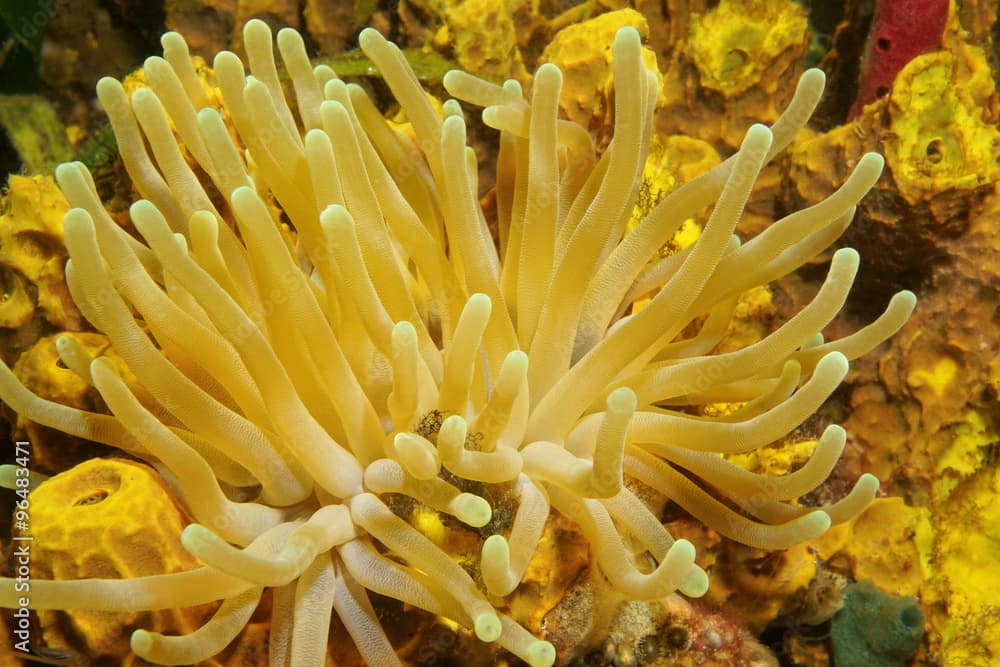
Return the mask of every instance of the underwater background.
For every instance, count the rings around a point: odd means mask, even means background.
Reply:
[[[817,414],[783,441],[730,459],[755,472],[783,474],[802,467],[825,424],[842,424],[848,432],[847,448],[827,481],[799,502],[819,506],[841,498],[862,473],[874,473],[882,486],[870,509],[816,539],[784,551],[765,551],[732,542],[673,506],[662,517],[673,535],[691,540],[712,583],[705,598],[655,607],[613,599],[584,601],[578,583],[589,566],[588,545],[569,526],[529,570],[526,590],[514,603],[522,616],[544,624],[548,638],[580,665],[985,666],[1000,664],[1000,194],[1000,98],[997,93],[996,0],[743,1],[671,0],[552,2],[544,0],[354,0],[171,0],[161,4],[126,0],[0,1],[0,356],[23,384],[45,398],[81,409],[107,411],[96,391],[65,371],[54,347],[57,334],[72,331],[95,354],[108,348],[70,299],[63,270],[67,256],[60,223],[68,205],[50,177],[58,163],[78,159],[90,168],[107,207],[123,212],[134,195],[93,88],[99,76],[133,77],[145,58],[160,52],[159,35],[169,29],[183,34],[193,54],[208,59],[224,48],[242,54],[242,26],[253,17],[303,33],[310,55],[366,88],[385,113],[395,112],[385,85],[358,47],[358,32],[371,26],[399,45],[427,91],[444,100],[443,74],[456,67],[495,82],[513,78],[530,89],[531,73],[543,62],[557,63],[566,76],[559,102],[562,115],[586,128],[602,150],[612,138],[614,93],[609,46],[621,26],[637,28],[663,82],[636,220],[674,189],[734,154],[750,124],[775,122],[805,68],[816,66],[827,72],[827,92],[807,128],[761,175],[737,230],[750,239],[779,217],[822,200],[841,185],[862,155],[873,150],[886,158],[886,169],[839,244],[859,249],[863,261],[849,301],[824,334],[837,339],[869,323],[899,289],[917,293],[917,309],[898,334],[853,364],[847,379]],[[33,618],[39,664],[147,665],[130,653],[127,636],[135,627],[194,628],[214,610],[210,607],[118,617],[101,612],[70,623],[60,611]],[[375,602],[382,621],[407,665],[523,664],[444,621],[388,600]],[[801,270],[744,296],[719,352],[759,340],[813,298],[829,265],[829,252]],[[197,562],[179,546],[178,533],[190,520],[151,476],[136,481],[135,500],[119,521],[152,525],[141,537],[175,570]],[[5,406],[0,441],[30,440],[33,471],[50,476],[117,453],[20,418]],[[267,664],[267,614],[264,604],[234,643],[208,665]],[[494,181],[495,133],[466,113],[486,201]],[[7,577],[15,568],[10,528],[17,496],[2,492],[0,518]],[[331,630],[330,665],[361,664],[343,627]],[[35,558],[72,559],[78,545],[57,530]],[[685,248],[697,238],[707,215],[686,221],[663,253]],[[14,651],[11,628],[0,628],[0,665],[28,664]],[[465,535],[433,526],[440,542],[460,553]],[[4,446],[0,463],[14,463],[18,452]],[[125,559],[113,575],[138,576]],[[57,515],[53,525],[76,526],[73,515]],[[599,610],[606,620],[599,629],[586,626]]]

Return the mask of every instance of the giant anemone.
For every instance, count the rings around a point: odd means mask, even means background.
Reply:
[[[135,376],[127,382],[115,361],[91,354],[68,335],[57,342],[63,363],[100,392],[111,414],[86,412],[40,399],[0,366],[0,396],[21,415],[65,432],[119,448],[156,466],[195,519],[180,540],[204,565],[188,571],[129,579],[33,580],[30,601],[34,609],[153,610],[224,601],[209,622],[186,637],[136,630],[130,647],[146,661],[190,664],[221,651],[248,621],[266,588],[273,588],[270,654],[274,665],[323,665],[331,614],[336,612],[369,665],[400,665],[367,596],[370,590],[450,619],[538,667],[554,663],[554,647],[502,613],[503,599],[519,585],[552,511],[574,520],[589,541],[592,561],[615,590],[632,599],[703,595],[709,582],[689,541],[675,539],[625,482],[628,478],[652,487],[725,536],[757,548],[780,549],[814,537],[865,509],[879,484],[866,474],[840,502],[817,508],[789,503],[825,481],[846,443],[841,427],[827,426],[809,463],[784,477],[750,473],[722,455],[753,450],[782,437],[812,415],[844,378],[851,360],[896,332],[914,307],[913,294],[898,293],[878,319],[850,336],[826,343],[819,333],[842,308],[858,267],[858,253],[846,247],[833,252],[825,282],[808,305],[759,342],[726,353],[715,353],[742,294],[799,268],[837,241],[883,166],[879,155],[865,155],[841,188],[817,205],[789,214],[743,245],[733,232],[759,171],[804,125],[824,88],[822,72],[806,71],[787,110],[773,126],[751,126],[737,154],[665,197],[627,234],[650,141],[658,78],[644,67],[638,32],[623,28],[614,40],[614,137],[599,158],[586,131],[557,117],[562,75],[551,63],[539,67],[527,98],[516,82],[497,85],[454,71],[443,82],[454,98],[483,108],[484,124],[499,130],[494,221],[478,201],[477,166],[458,101],[435,108],[397,48],[369,28],[359,39],[406,114],[412,133],[386,121],[363,90],[310,63],[298,32],[282,29],[276,41],[293,89],[286,98],[266,24],[252,20],[244,31],[251,76],[233,53],[223,52],[213,61],[221,105],[200,82],[180,35],[164,36],[165,55],[145,64],[149,85],[128,96],[117,80],[103,79],[97,92],[114,128],[124,165],[142,198],[130,207],[135,236],[113,222],[82,164],[62,164],[56,177],[72,208],[65,217],[66,277],[74,300]],[[479,558],[464,567],[391,508],[400,495],[484,531]],[[659,252],[682,222],[711,205],[711,214],[697,243],[672,255]],[[512,500],[512,519],[494,522],[484,487]],[[706,416],[691,408],[721,402],[741,405],[725,416]],[[13,579],[0,581],[0,604],[18,606]],[[640,567],[635,546],[658,564]]]

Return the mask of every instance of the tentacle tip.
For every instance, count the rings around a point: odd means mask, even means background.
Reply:
[[[873,500],[874,497],[880,487],[880,481],[874,474],[868,473],[863,473],[858,479],[855,486],[859,491],[871,496]]]
[[[773,138],[773,134],[770,127],[761,123],[754,123],[747,131],[744,140],[744,146],[748,143],[763,142],[765,141],[770,143]]]
[[[271,30],[268,24],[264,21],[257,18],[253,18],[244,24],[244,36],[248,36],[253,34],[262,35],[265,31],[270,39]]]
[[[250,103],[255,105],[260,101],[269,99],[270,93],[265,83],[253,75],[248,75],[246,78],[243,91],[244,97]]]
[[[685,539],[679,539],[671,546],[668,552],[668,558],[672,559],[677,558],[693,563],[696,555],[696,550],[693,543]]]
[[[289,44],[302,43],[303,41],[299,31],[289,27],[283,27],[278,31],[276,39],[278,40],[279,46],[285,43]]]
[[[479,496],[467,493],[462,493],[454,500],[456,515],[459,519],[471,527],[480,528],[486,525],[492,518],[492,508],[486,500]]]
[[[335,127],[343,128],[343,131],[349,131],[350,118],[344,106],[337,98],[339,95],[337,88],[338,82],[342,84],[339,79],[335,79],[326,83],[324,87],[324,100],[320,105],[320,114],[326,127]]]
[[[222,69],[227,66],[237,66],[242,70],[243,65],[239,57],[230,51],[225,51],[225,50],[216,54],[213,60],[213,69],[218,70]]]
[[[196,119],[200,126],[204,126],[206,124],[218,120],[221,124],[221,117],[219,113],[216,109],[209,107],[199,109],[196,113]]]
[[[368,27],[361,31],[358,37],[358,42],[363,51],[367,52],[368,49],[386,41],[384,38],[376,29]]]
[[[0,488],[12,490],[16,490],[17,472],[18,468],[12,464],[0,464]]]
[[[559,66],[553,63],[544,63],[537,68],[535,76],[536,82],[540,77],[545,78],[552,78],[561,82],[562,78],[562,71]]]
[[[837,424],[829,424],[824,430],[822,437],[841,438],[846,438],[847,432],[843,427]]]
[[[825,84],[826,75],[823,69],[813,67],[808,69],[803,72],[800,78],[800,81],[810,81],[808,82],[816,81]]]
[[[140,199],[133,203],[129,208],[129,212],[134,222],[138,222],[136,218],[158,213],[158,209],[156,207],[151,201],[144,199]]]
[[[464,115],[460,102],[452,97],[444,101],[441,105],[441,109],[442,113],[449,116],[456,115]]]
[[[182,530],[180,538],[182,545],[192,554],[199,549],[212,534],[208,528],[198,523],[191,523]]]
[[[142,629],[138,629],[133,632],[130,639],[130,647],[133,652],[140,657],[147,657],[152,648],[153,642],[153,638],[150,632]]]
[[[500,638],[501,632],[501,626],[500,621],[495,613],[482,613],[476,617],[474,624],[474,628],[477,638],[484,642],[493,642]]]
[[[143,63],[143,70],[154,70],[162,64],[166,64],[166,61],[162,57],[153,55],[146,58]],[[147,90],[149,89],[140,88],[133,92],[133,95],[141,90]]]
[[[817,365],[817,372],[826,372],[840,376],[841,380],[846,375],[849,369],[849,361],[845,355],[839,351],[832,351],[823,356]]]
[[[483,109],[481,115],[483,123],[491,127],[498,125],[500,110],[499,112],[499,107],[493,106],[488,106]]]
[[[468,423],[465,418],[459,415],[451,415],[444,420],[439,430],[439,444],[442,437],[447,438],[454,438],[463,443],[465,442],[468,428]]]
[[[410,475],[421,482],[436,478],[440,471],[441,463],[436,449],[428,441],[404,431],[396,434],[393,441],[399,461]]]
[[[828,531],[832,524],[832,520],[829,514],[823,511],[815,511],[803,517],[802,525],[803,533],[800,537],[800,541],[806,541],[817,538],[823,535]]]
[[[446,131],[459,132],[465,133],[466,127],[463,117],[455,115],[449,115],[443,119],[442,125]]]
[[[58,164],[56,167],[54,172],[57,182],[61,182],[79,173],[80,168],[86,168],[80,161],[71,161]]]
[[[446,72],[442,78],[442,82],[447,92],[451,95],[455,95],[453,90],[456,85],[460,85],[460,80],[462,76],[462,71],[453,69]]]
[[[320,214],[320,221],[322,225],[336,225],[340,224],[353,225],[353,219],[347,209],[342,204],[329,204]]]
[[[859,161],[859,166],[864,163],[870,163],[873,169],[877,168],[880,173],[885,164],[885,159],[883,155],[877,152],[868,152],[863,155]]]
[[[528,356],[526,352],[522,350],[514,350],[509,352],[506,358],[510,360],[511,363],[521,363],[528,364]]]
[[[115,93],[120,90],[124,90],[120,82],[116,78],[108,76],[100,78],[96,85],[96,90],[99,98],[112,93]]]
[[[93,220],[89,213],[85,210],[80,208],[72,208],[64,215],[63,222],[65,232],[72,233],[73,228],[80,226],[84,227],[93,225]]]
[[[860,255],[857,250],[851,247],[843,247],[834,252],[833,259],[834,261],[843,262],[848,262],[853,265],[859,264],[860,260]]]
[[[917,302],[917,297],[915,293],[909,290],[902,290],[893,295],[892,300],[898,302],[900,307],[907,308],[911,313]]]
[[[181,34],[175,31],[167,31],[160,37],[161,44],[165,49],[172,45],[182,45],[186,46],[186,42]]]
[[[508,79],[503,82],[501,87],[507,94],[517,99],[523,99],[523,90],[519,82],[514,79]]]
[[[492,535],[486,539],[482,547],[482,554],[481,558],[483,567],[492,567],[495,565],[505,569],[509,563],[509,544],[506,538],[500,535]]]
[[[405,342],[410,339],[416,340],[416,330],[413,324],[406,320],[402,320],[395,323],[392,330],[392,340],[395,342],[398,338],[400,343]]]
[[[478,292],[471,295],[467,301],[467,305],[479,308],[491,308],[492,304],[492,301],[488,295],[483,293]]]
[[[692,598],[698,598],[702,597],[708,592],[710,584],[708,574],[700,567],[695,564],[688,572],[680,586],[679,591],[686,596]]]
[[[631,26],[624,26],[617,31],[615,35],[615,47],[620,43],[625,44],[641,44],[641,35],[635,27]]]
[[[100,356],[93,359],[89,365],[89,369],[91,376],[96,383],[103,386],[107,380],[121,379],[114,361],[105,356]]]
[[[785,362],[783,369],[783,373],[797,373],[801,372],[801,362],[795,359],[790,359]]]
[[[607,408],[609,412],[622,413],[626,413],[630,414],[635,411],[637,403],[636,395],[632,389],[628,387],[620,387],[611,392],[608,396],[606,403]]]
[[[532,667],[549,667],[555,663],[556,655],[555,647],[550,642],[539,640],[529,646],[526,657],[528,664]]]
[[[821,365],[824,362],[832,368],[839,368],[843,367],[846,372],[849,362],[847,356],[839,350],[834,350],[833,352],[829,352],[823,356],[823,357],[820,361]]]
[[[234,205],[246,204],[257,197],[255,190],[252,187],[245,185],[238,187],[231,192],[231,200]]]

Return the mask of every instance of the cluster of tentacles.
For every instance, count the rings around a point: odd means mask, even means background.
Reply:
[[[858,266],[857,252],[838,249],[815,299],[763,340],[738,351],[714,354],[742,294],[794,270],[836,242],[882,169],[881,157],[866,154],[842,187],[823,202],[783,218],[744,245],[733,234],[758,172],[804,124],[823,91],[820,71],[805,72],[789,108],[772,127],[753,126],[736,155],[670,194],[627,234],[651,135],[658,79],[643,66],[638,33],[624,28],[614,41],[615,134],[599,158],[586,131],[557,117],[562,74],[553,64],[539,67],[528,99],[515,81],[498,86],[457,71],[443,82],[454,98],[485,108],[482,121],[500,131],[495,220],[488,221],[478,201],[477,168],[458,101],[434,106],[397,48],[369,29],[359,39],[406,114],[406,127],[387,122],[363,90],[310,63],[298,32],[282,29],[276,42],[292,85],[286,99],[267,25],[253,20],[244,29],[251,76],[232,52],[214,59],[217,92],[202,83],[179,34],[164,36],[165,54],[144,65],[148,84],[128,96],[117,80],[101,80],[98,95],[113,124],[124,164],[142,198],[129,211],[138,237],[126,233],[106,212],[86,167],[63,164],[56,177],[72,208],[66,217],[67,279],[75,302],[128,366],[132,380],[108,357],[94,357],[70,335],[58,339],[63,364],[98,389],[112,414],[89,413],[41,400],[0,366],[0,396],[20,414],[47,426],[117,447],[156,466],[196,519],[180,539],[205,566],[185,572],[122,580],[32,581],[33,609],[142,610],[224,601],[212,619],[189,636],[134,632],[133,652],[158,664],[191,664],[221,651],[248,621],[266,588],[274,588],[270,652],[272,665],[323,665],[331,614],[335,611],[370,665],[400,664],[366,595],[371,590],[453,620],[536,666],[553,664],[555,649],[493,606],[519,585],[552,510],[573,519],[591,543],[592,560],[615,589],[635,599],[704,594],[708,581],[690,542],[675,539],[624,482],[627,476],[657,490],[724,535],[756,547],[780,549],[814,537],[863,509],[876,493],[876,478],[864,475],[846,498],[829,507],[807,508],[788,503],[825,481],[846,443],[843,429],[829,426],[806,466],[781,478],[752,474],[721,456],[771,444],[810,417],[845,377],[849,359],[865,353],[900,328],[913,306],[912,294],[898,293],[880,318],[851,336],[826,343],[819,334],[843,306]],[[396,493],[489,533],[470,572],[388,507]],[[712,204],[710,217],[695,245],[665,258],[658,253],[682,222]],[[466,482],[494,486],[517,502],[513,518],[502,523]],[[720,401],[743,404],[723,417],[694,416],[688,408]],[[17,606],[13,580],[0,581],[0,605]],[[637,566],[636,544],[659,564],[651,570]]]

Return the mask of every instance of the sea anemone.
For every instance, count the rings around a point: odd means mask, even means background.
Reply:
[[[130,95],[112,78],[98,83],[98,97],[110,117],[125,167],[142,198],[129,209],[137,237],[127,233],[107,214],[86,167],[75,163],[58,168],[57,181],[73,208],[65,216],[66,276],[74,300],[135,376],[127,382],[113,359],[93,356],[67,335],[57,343],[64,364],[99,391],[112,414],[90,413],[42,400],[0,366],[0,396],[22,416],[71,434],[115,446],[156,466],[195,519],[180,540],[205,566],[184,572],[124,579],[32,580],[29,605],[35,609],[154,610],[223,601],[213,618],[189,636],[134,632],[131,649],[145,660],[167,664],[195,663],[222,650],[248,621],[266,588],[274,587],[269,654],[272,664],[323,665],[331,614],[335,610],[369,665],[400,664],[367,596],[370,590],[450,619],[536,666],[553,664],[555,650],[495,607],[519,585],[552,510],[574,520],[591,544],[592,559],[616,591],[635,599],[704,594],[708,580],[689,541],[675,540],[625,482],[627,476],[656,489],[723,535],[755,547],[779,549],[817,536],[867,507],[879,483],[864,474],[843,501],[813,509],[788,503],[825,481],[846,443],[843,428],[829,425],[807,465],[783,477],[758,476],[727,461],[721,454],[752,450],[782,437],[812,415],[845,377],[849,359],[864,354],[898,330],[914,306],[913,294],[897,293],[879,319],[846,338],[825,343],[820,332],[842,308],[858,267],[858,253],[845,247],[833,253],[827,278],[811,303],[761,341],[730,353],[713,353],[744,292],[796,270],[839,238],[883,166],[879,155],[864,155],[842,187],[818,205],[792,213],[743,245],[733,232],[760,169],[805,124],[823,89],[822,72],[806,71],[787,110],[773,126],[753,125],[735,156],[668,195],[627,235],[651,135],[658,79],[643,66],[638,32],[621,29],[614,42],[614,139],[599,158],[586,131],[557,117],[562,75],[551,63],[538,68],[528,100],[514,81],[500,86],[454,71],[443,82],[453,97],[484,108],[483,122],[500,131],[493,221],[478,203],[477,166],[458,101],[434,107],[397,47],[369,28],[359,40],[404,110],[410,130],[387,122],[362,89],[309,62],[299,33],[285,28],[275,40],[294,88],[294,114],[276,69],[270,29],[252,20],[243,34],[252,77],[233,53],[223,52],[213,61],[221,105],[199,79],[180,35],[164,35],[164,56],[146,62],[148,85]],[[391,509],[387,499],[401,495],[484,531],[480,558],[467,569]],[[712,204],[712,212],[697,243],[668,257],[659,252],[681,223]],[[475,489],[496,487],[517,506],[511,521],[491,523],[493,508]],[[700,416],[693,408],[720,401],[743,404],[726,416]],[[0,605],[18,606],[13,578],[0,581]],[[630,545],[638,545],[659,563],[650,572],[639,566]]]

